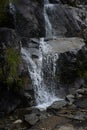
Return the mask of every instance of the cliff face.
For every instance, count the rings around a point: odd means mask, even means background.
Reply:
[[[27,70],[24,66],[21,58],[20,49],[20,41],[24,41],[21,39],[29,39],[29,37],[40,37],[45,35],[45,31],[43,14],[43,10],[44,4],[43,6],[43,1],[35,1],[37,0],[29,1],[26,0],[10,1],[14,3],[15,4],[9,3],[9,1],[2,0],[4,1],[0,1],[1,2],[0,7],[0,111],[3,111],[8,112],[12,111],[20,104],[22,105],[27,103],[30,104],[31,96],[28,98],[28,102],[26,99],[26,95],[24,95],[24,90],[28,90],[26,89],[29,88],[28,84],[31,84],[31,80],[28,75]],[[33,96],[33,91],[30,90],[30,92]],[[22,104],[22,99],[25,102],[23,103]]]
[[[34,97],[32,87],[32,83],[31,78],[30,78],[28,73],[28,69],[24,60],[22,60],[20,51],[21,45],[27,47],[29,43],[31,50],[31,52],[34,52],[33,58],[34,57],[38,58],[37,51],[39,47],[39,44],[37,39],[41,37],[45,37],[46,30],[45,29],[44,8],[44,0],[18,0],[12,3],[7,2],[3,0],[3,3],[1,0],[0,7],[0,94],[1,92],[0,101],[0,107],[1,111],[11,111],[12,105],[13,107],[15,103],[15,107],[12,108],[14,109],[20,104],[24,105],[24,103],[29,105],[30,106],[35,103],[34,102]],[[86,43],[87,41],[87,8],[86,6],[87,2],[85,1],[77,0],[79,1],[67,0],[68,1],[60,0],[50,0],[50,3],[56,3],[56,5],[52,6],[55,8],[51,10],[48,7],[46,10],[52,25],[54,33],[55,32],[56,32],[56,36],[61,37],[75,37],[75,36],[83,38]],[[59,58],[60,59],[56,62],[58,67],[56,73],[56,81],[58,84],[58,79],[60,79],[61,84],[71,85],[72,83],[78,79],[82,79],[86,82],[87,74],[87,57],[86,46],[85,46],[75,54],[72,53],[71,50],[65,51],[67,52],[60,53]],[[10,94],[12,98],[12,96],[13,92],[14,94],[12,101],[10,99]],[[3,105],[5,101],[5,99],[7,103],[5,106]],[[26,96],[28,91],[28,100],[27,100]],[[15,94],[18,94],[16,99],[15,96]],[[31,38],[38,38],[36,39],[29,39]],[[25,101],[22,103],[23,98]],[[51,43],[49,39],[47,40]],[[55,44],[53,40],[52,42],[54,44]],[[57,44],[57,40],[55,40]],[[19,92],[21,93],[19,96]],[[17,99],[19,99],[17,103]],[[12,103],[10,104],[10,102],[14,102]],[[8,106],[6,109],[6,105]],[[57,49],[57,45],[56,46]]]
[[[44,37],[45,35],[45,25],[44,21],[43,10],[44,6],[43,1],[34,1],[36,0],[31,1],[31,0],[30,1],[24,0],[26,1],[22,0],[20,0],[15,4],[16,10],[16,17],[15,15],[16,22],[16,26],[17,32],[18,32],[20,36],[29,38],[30,37]]]

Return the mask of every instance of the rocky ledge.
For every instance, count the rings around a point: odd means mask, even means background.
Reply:
[[[48,109],[44,111],[40,111],[39,109],[35,108],[30,108],[30,107],[23,109],[25,108],[18,109],[15,111],[13,115],[8,116],[4,119],[0,120],[0,128],[4,129],[2,130],[8,130],[6,129],[13,130],[11,129],[16,130],[86,130],[87,128],[87,109],[86,111],[87,105],[87,86],[86,88],[82,88],[77,90],[75,93],[70,95],[70,94],[66,96],[64,100],[58,101],[53,103]],[[4,123],[5,121],[5,125]]]

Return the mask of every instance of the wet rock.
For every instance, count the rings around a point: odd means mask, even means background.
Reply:
[[[75,101],[75,105],[79,108],[86,109],[87,107],[87,98],[86,97],[82,97],[80,98]]]
[[[0,28],[0,47],[4,48],[5,49],[7,47],[17,47],[18,49],[19,45],[19,42],[20,40],[16,33],[14,29],[4,28]]]
[[[20,119],[17,120],[12,123],[14,124],[18,124],[22,123],[22,120]]]
[[[63,3],[59,0],[49,0],[50,2],[51,3],[56,4],[60,4]]]
[[[75,56],[77,52],[81,49],[82,49],[82,48],[85,44],[83,39],[81,38],[75,37],[71,37],[73,38],[55,38],[54,40],[52,39],[47,41],[47,45],[48,43],[50,47],[51,46],[50,48],[52,48],[48,50],[47,54],[55,53],[59,53],[57,54],[61,53],[59,54],[70,52],[72,53],[73,52]],[[74,61],[76,59],[73,59],[73,63]]]
[[[87,65],[87,49],[85,45],[84,40],[80,38],[56,38],[53,40],[51,39],[47,41],[47,43],[50,47],[51,49],[48,50],[47,55],[49,58],[50,60],[53,54],[56,59],[56,66],[55,77],[54,81],[56,84],[56,89],[57,91],[57,87],[61,88],[62,91],[62,88],[65,92],[67,94],[71,93],[71,94],[75,93],[76,90],[80,88],[80,86],[84,85],[86,77]],[[44,65],[44,79],[49,80],[49,84],[52,79],[50,78],[52,77],[50,71],[48,71],[49,69],[49,65]],[[52,64],[54,63],[50,62],[51,67],[54,65]],[[59,92],[60,97],[62,95],[62,93],[60,94]]]
[[[60,0],[62,3],[63,4],[67,4],[71,6],[75,6],[74,7],[78,5],[86,5],[87,3],[87,1],[86,0],[82,1],[84,0],[65,0],[67,1],[63,0]],[[56,0],[57,2],[58,0]],[[54,1],[55,1],[55,0],[54,0]]]
[[[75,129],[72,124],[68,124],[66,125],[62,126],[57,130],[75,130]]]
[[[14,90],[11,91],[11,90],[9,91],[8,90],[6,91],[6,88],[5,91],[2,91],[2,94],[0,95],[0,112],[2,112],[6,114],[13,112],[21,104],[21,96],[17,92],[11,92],[14,91]],[[2,98],[2,97],[4,97]],[[6,91],[6,92],[5,92]],[[23,101],[23,100],[22,100]],[[26,102],[26,101],[25,102]]]
[[[19,1],[15,4],[16,10],[16,26],[17,32],[18,32],[20,36],[29,38],[29,37],[33,38],[31,37],[43,37],[45,34],[45,26],[44,28],[45,24],[43,14],[43,0],[41,1],[33,1],[35,0],[31,1],[23,0],[17,0]]]
[[[87,14],[85,10],[83,9],[76,8],[67,6],[67,5],[54,4],[52,8],[50,6],[46,6],[48,7],[46,8],[48,16],[52,25],[52,27],[53,35],[57,37],[57,36],[60,37],[65,37],[63,36],[70,37],[76,37],[74,36],[85,37],[82,35],[84,35],[83,31],[86,30],[87,26],[86,17],[87,19]],[[61,16],[63,17],[60,17]]]
[[[83,89],[78,89],[76,92],[76,93],[84,95],[87,95],[87,88],[81,88]]]
[[[64,100],[60,100],[55,102],[49,107],[48,106],[48,110],[54,109],[55,110],[61,109],[63,107],[67,105],[67,102]]]
[[[63,83],[64,87],[66,83],[66,88],[70,88],[67,92],[69,91],[69,93],[72,89],[73,87],[73,91],[70,93],[75,92],[75,90],[80,88],[81,85],[85,85],[84,84],[86,77],[86,73],[87,69],[86,71],[87,62],[86,57],[87,57],[86,50],[86,46],[83,46],[82,49],[68,52],[62,53],[59,54],[59,58],[57,62],[58,67],[56,71],[57,76],[60,83]]]
[[[32,114],[26,115],[25,116],[25,120],[28,124],[29,122],[29,125],[35,125],[39,120],[39,118],[37,114],[33,113]]]
[[[69,102],[69,105],[72,105],[75,99],[73,98],[75,98],[74,95],[68,95],[66,96],[66,100],[70,101]]]

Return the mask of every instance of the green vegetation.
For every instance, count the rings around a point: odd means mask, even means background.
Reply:
[[[9,69],[8,77],[7,78],[7,82],[9,83],[13,82],[14,79],[17,80],[19,79],[17,69],[18,71],[18,65],[20,62],[20,56],[17,51],[17,50],[13,48],[9,48],[6,50],[6,54],[7,56],[6,61],[8,65]]]
[[[21,82],[22,84],[20,77],[19,79],[18,71],[18,67],[21,61],[20,53],[16,49],[11,47],[12,48],[7,48],[4,52],[4,57],[5,57],[3,61],[0,66],[0,80],[9,87],[12,87],[14,83],[16,86],[14,87],[17,87],[21,85]]]

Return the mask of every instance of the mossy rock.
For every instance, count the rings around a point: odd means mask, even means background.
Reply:
[[[6,83],[8,87],[12,87],[13,85],[14,84],[15,84],[15,88],[19,87],[20,85],[21,87],[22,81],[19,76],[18,73],[18,67],[21,61],[21,59],[20,52],[15,48],[11,48],[13,47],[9,48],[8,48],[4,50],[4,52],[5,58],[3,62],[0,66],[0,79],[5,85]]]

